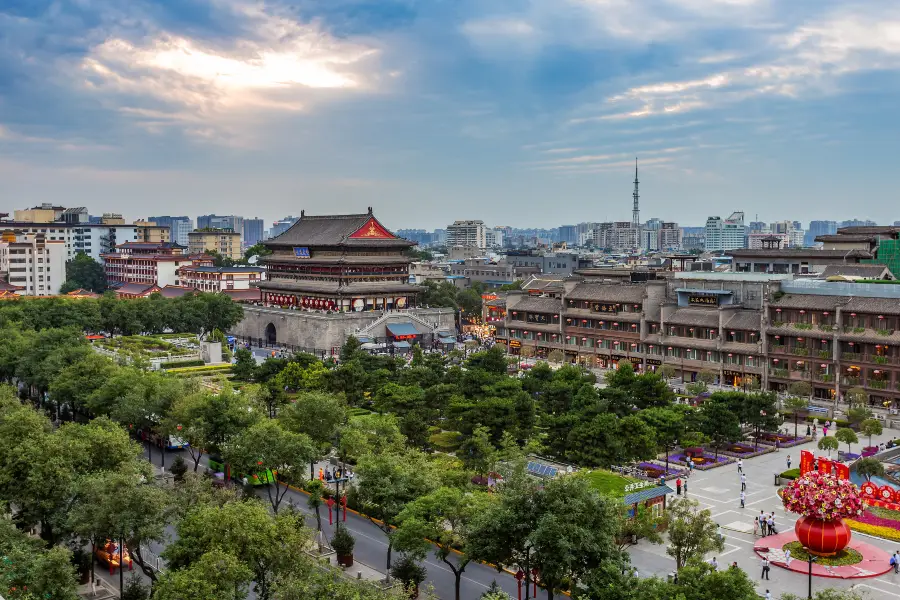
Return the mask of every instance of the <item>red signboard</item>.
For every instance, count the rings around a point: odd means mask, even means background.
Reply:
[[[818,470],[820,473],[833,474],[840,480],[849,480],[850,476],[849,468],[847,465],[824,458],[818,458]],[[800,470],[801,475],[814,471],[815,461],[813,454],[808,451],[801,451]]]

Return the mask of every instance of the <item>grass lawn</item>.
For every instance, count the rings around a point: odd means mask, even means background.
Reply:
[[[593,487],[603,495],[622,499],[625,495],[625,486],[629,484],[638,482],[641,480],[623,476],[609,471],[601,470],[595,470],[586,476]]]
[[[846,548],[834,556],[828,557],[818,557],[816,562],[820,565],[827,566],[839,566],[854,565],[862,562],[862,555],[857,551],[851,548]],[[783,546],[783,550],[790,550],[792,559],[799,560],[804,562],[808,561],[809,555],[798,540],[797,542],[792,542]]]

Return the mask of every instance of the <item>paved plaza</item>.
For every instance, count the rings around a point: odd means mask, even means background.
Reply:
[[[770,580],[760,580],[761,570],[760,558],[753,551],[755,542],[760,538],[753,533],[753,520],[760,512],[775,513],[776,530],[780,533],[792,531],[798,516],[784,510],[774,482],[774,475],[786,470],[786,457],[790,454],[793,469],[799,467],[800,450],[808,450],[817,455],[826,455],[816,448],[816,441],[807,444],[743,460],[743,470],[747,477],[747,485],[745,509],[740,507],[741,482],[736,463],[705,471],[695,470],[689,478],[687,497],[698,501],[702,508],[709,509],[714,519],[720,526],[725,539],[725,551],[715,555],[720,568],[725,568],[735,562],[758,582],[757,588],[762,596],[768,588],[775,599],[784,593],[792,593],[805,598],[807,594],[808,576],[783,569],[773,564],[769,574]],[[813,577],[813,591],[829,587],[842,589],[851,588],[866,593],[869,598],[900,599],[900,576],[890,573],[861,581]],[[642,541],[630,551],[634,566],[642,576],[658,575],[664,577],[674,570],[674,560],[666,555],[666,545],[653,545]],[[853,538],[870,544],[891,554],[900,548],[900,542],[892,542],[853,531]],[[882,436],[872,436],[875,443],[900,436],[900,431],[887,429]],[[852,446],[853,452],[859,452],[868,442],[867,438]],[[846,444],[841,444],[841,449],[846,450]],[[714,558],[711,553],[706,560]]]

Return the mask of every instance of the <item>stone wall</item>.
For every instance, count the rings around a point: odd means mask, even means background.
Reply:
[[[381,311],[326,314],[322,312],[307,311],[244,305],[244,319],[228,333],[242,338],[262,341],[268,345],[274,328],[275,345],[285,345],[319,353],[332,354],[339,350],[348,336],[356,333],[374,323],[386,314]],[[393,316],[411,313],[429,323],[437,324],[436,330],[455,332],[454,309],[413,309],[406,311],[393,311],[389,314]],[[426,328],[414,320],[414,324],[420,331]]]

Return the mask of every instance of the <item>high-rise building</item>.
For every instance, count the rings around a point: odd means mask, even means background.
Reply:
[[[472,247],[483,249],[487,248],[486,229],[483,221],[479,220],[460,220],[455,222],[447,227],[447,245],[449,248],[456,247]]]
[[[485,232],[486,246],[489,248],[502,248],[504,244],[504,233],[503,229],[486,229]]]
[[[193,220],[186,216],[150,216],[147,220],[161,226],[165,226],[169,227],[170,233],[170,240],[175,243],[184,246],[188,246],[188,233],[193,230]]]
[[[212,229],[208,228],[193,231],[189,233],[189,253],[193,255],[214,252],[237,261],[242,258],[241,243],[241,233],[228,229]]]
[[[707,219],[705,230],[705,250],[710,251],[723,251],[744,248],[745,241],[744,212],[737,211],[733,213],[726,219],[716,216],[712,216]]]
[[[64,240],[50,240],[48,236],[42,233],[30,234],[18,234],[8,230],[0,239],[0,271],[7,275],[5,278],[9,285],[14,287],[16,295],[35,296],[49,296],[58,294],[66,276],[65,266],[67,252]]]
[[[757,221],[749,222],[748,229],[748,233],[762,233],[768,231],[768,224],[764,222]]]
[[[244,218],[240,216],[229,215],[225,216],[211,214],[198,216],[197,221],[197,229],[230,229],[238,233],[242,233]]]
[[[804,245],[809,246],[813,246],[815,242],[815,238],[822,235],[834,235],[837,231],[837,223],[834,221],[827,221],[818,220],[814,221],[810,221],[808,230],[806,232],[804,239]]]
[[[558,240],[561,242],[565,242],[572,245],[576,244],[578,241],[577,226],[573,225],[563,225],[558,228]]]
[[[840,222],[839,228],[850,227],[873,227],[878,225],[874,221],[868,220],[863,220],[851,219]]]
[[[274,222],[272,227],[269,231],[269,239],[273,239],[284,233],[286,231],[299,220],[299,217],[288,216]]]
[[[663,251],[676,250],[680,249],[682,244],[682,230],[676,222],[662,222],[658,231],[657,230],[658,249]]]
[[[640,243],[640,229],[633,227],[633,222],[626,222],[615,222],[599,223],[594,231],[593,239],[593,243],[596,247],[618,252],[628,251],[637,249]]]
[[[245,219],[243,223],[243,242],[247,247],[252,246],[264,240],[264,219],[256,218],[251,219]]]
[[[787,235],[787,247],[804,247],[805,231],[795,226],[798,222],[790,220],[771,222],[768,232],[772,234]]]

